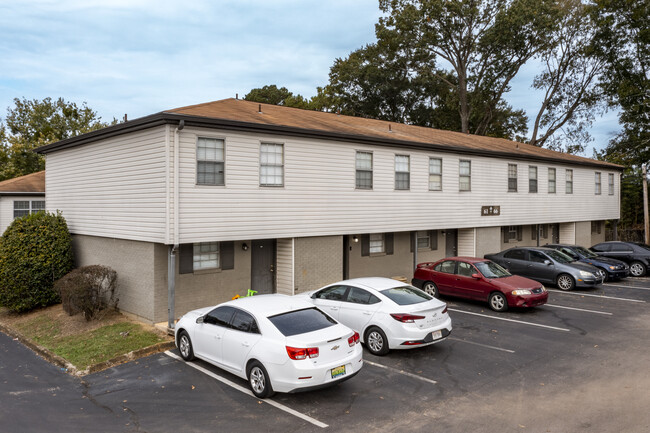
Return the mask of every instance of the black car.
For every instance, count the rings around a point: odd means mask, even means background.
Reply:
[[[592,287],[602,283],[604,279],[596,267],[576,261],[562,252],[551,248],[537,247],[516,247],[494,254],[486,254],[484,257],[497,263],[512,273],[544,283],[554,284],[562,290],[570,290],[576,287]]]
[[[598,268],[602,276],[607,280],[614,280],[624,278],[630,276],[630,270],[628,265],[623,261],[599,255],[593,251],[578,245],[558,244],[548,244],[544,246],[553,248],[566,254],[578,261],[592,265]]]
[[[635,277],[640,277],[646,275],[650,262],[650,246],[640,243],[616,241],[610,241],[597,244],[590,248],[600,255],[620,260],[626,262],[630,268],[630,274]]]

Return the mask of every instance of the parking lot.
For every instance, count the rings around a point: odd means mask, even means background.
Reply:
[[[650,278],[629,278],[621,282],[607,283],[593,289],[561,292],[550,286],[549,304],[533,309],[494,313],[484,304],[445,298],[455,327],[450,337],[440,344],[406,351],[391,351],[386,357],[375,357],[364,351],[364,368],[355,378],[333,387],[309,393],[278,394],[264,402],[253,397],[244,381],[200,361],[183,363],[176,350],[152,356],[85,377],[83,383],[84,397],[98,407],[109,426],[101,431],[138,431],[157,432],[180,431],[364,431],[527,432],[650,432],[650,380],[647,373],[650,357]]]

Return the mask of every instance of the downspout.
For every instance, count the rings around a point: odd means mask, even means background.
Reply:
[[[174,189],[173,204],[174,208],[173,227],[173,245],[170,245],[168,258],[168,332],[172,334],[175,326],[175,291],[176,269],[176,258],[179,248],[179,165],[179,148],[180,146],[179,133],[184,127],[184,120],[181,120],[174,131],[174,148],[173,152],[174,164],[174,179],[173,177]]]

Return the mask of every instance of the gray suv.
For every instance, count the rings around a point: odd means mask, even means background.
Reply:
[[[536,247],[516,247],[494,254],[485,254],[485,258],[494,261],[514,274],[526,277],[544,283],[555,284],[560,290],[571,290],[577,287],[591,287],[603,283],[603,278],[596,267],[576,261],[569,256],[552,248]]]

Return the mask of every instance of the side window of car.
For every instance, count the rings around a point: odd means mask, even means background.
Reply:
[[[224,327],[230,327],[230,321],[235,311],[234,307],[226,306],[222,306],[224,307],[219,307],[213,310],[206,315],[204,319],[204,323],[212,324]]]
[[[232,328],[244,332],[255,333],[259,333],[259,329],[255,320],[253,316],[246,312],[238,310],[235,314],[232,320]]]
[[[529,261],[537,263],[543,263],[547,260],[549,260],[545,255],[537,251],[529,251]]]
[[[471,277],[474,272],[475,274],[475,271],[472,265],[468,263],[464,262],[458,262],[457,273],[459,275],[467,277]]]
[[[630,247],[624,244],[610,244],[612,253],[613,252],[631,252],[632,250]]]
[[[365,290],[355,287],[350,287],[347,298],[348,302],[360,304],[373,304],[379,302],[379,299],[371,293]]]
[[[611,250],[611,244],[602,243],[594,246],[593,248],[595,251],[608,252]]]
[[[446,261],[442,262],[435,266],[434,270],[438,272],[453,274],[455,273],[455,267],[456,263],[457,262],[448,260],[449,261]]]
[[[504,254],[505,259],[506,258],[520,260],[526,260],[526,257],[525,250],[519,249],[513,249],[508,251]]]
[[[327,288],[320,291],[315,294],[314,299],[322,299],[339,301],[343,301],[345,298],[345,294],[348,288],[347,286],[333,286]]]

